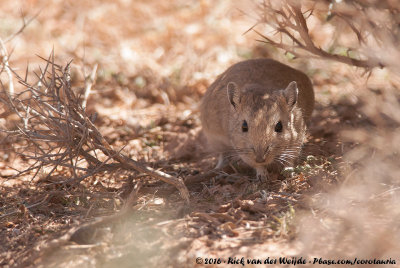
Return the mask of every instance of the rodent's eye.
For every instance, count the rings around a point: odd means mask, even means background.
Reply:
[[[283,126],[280,120],[276,125],[275,128],[275,132],[282,132],[283,128]]]
[[[242,132],[247,132],[248,130],[248,125],[245,119],[242,124]]]

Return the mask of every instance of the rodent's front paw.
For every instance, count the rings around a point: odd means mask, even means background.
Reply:
[[[256,176],[259,181],[263,182],[267,182],[269,174],[268,173],[267,169],[265,168],[257,168],[256,170],[257,174]]]
[[[225,167],[227,164],[228,166],[228,162],[227,159],[226,159],[224,154],[220,154],[218,160],[218,162],[214,169],[221,169]]]

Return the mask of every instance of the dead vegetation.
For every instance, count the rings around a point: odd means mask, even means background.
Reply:
[[[28,25],[15,23],[0,34],[6,42],[2,45],[0,127],[1,148],[0,175],[0,242],[0,266],[71,267],[84,266],[123,267],[136,266],[193,267],[197,258],[257,258],[292,256],[335,258],[394,259],[399,249],[398,167],[399,139],[399,80],[397,75],[398,9],[389,1],[301,1],[268,1],[252,6],[246,1],[192,1],[173,1],[167,4],[156,1],[106,1],[100,5],[90,1],[69,1],[59,4],[51,3]],[[230,64],[241,59],[271,55],[307,72],[315,86],[317,105],[310,127],[310,136],[299,165],[283,172],[278,180],[262,184],[252,181],[253,171],[237,161],[223,171],[212,171],[216,159],[205,151],[196,106],[209,83]],[[13,1],[4,1],[4,17],[13,22],[19,21]],[[23,13],[36,14],[46,1],[31,0]],[[55,53],[46,59],[31,56],[48,54],[53,45]],[[261,37],[267,46],[253,40]],[[27,58],[31,62],[25,71]]]
[[[345,63],[354,66],[370,69],[376,67],[383,67],[398,68],[398,63],[394,61],[383,53],[378,53],[382,50],[388,49],[397,56],[399,52],[395,47],[400,39],[398,27],[399,20],[398,15],[400,11],[397,5],[389,1],[383,1],[378,5],[376,1],[350,1],[343,3],[336,1],[278,1],[268,0],[259,5],[259,9],[261,16],[260,24],[266,24],[274,29],[273,39],[257,31],[263,41],[297,57],[313,56]],[[311,15],[321,26],[326,21],[331,21],[335,28],[334,36],[328,40],[322,40],[316,32],[311,37],[307,20]],[[278,34],[280,42],[275,41]]]
[[[48,59],[44,70],[38,75],[39,79],[36,86],[30,84],[18,76],[19,81],[26,89],[20,93],[12,95],[3,88],[3,97],[1,101],[6,104],[9,111],[16,114],[21,121],[14,126],[18,129],[11,132],[11,137],[26,139],[27,145],[21,152],[17,152],[20,157],[35,162],[30,167],[18,173],[17,177],[29,171],[35,171],[34,179],[39,172],[47,167],[51,168],[47,176],[42,179],[46,180],[59,167],[69,168],[71,179],[59,183],[70,184],[79,183],[84,179],[97,173],[106,171],[111,172],[117,169],[136,170],[160,179],[177,187],[180,191],[185,201],[189,202],[188,192],[182,181],[169,175],[140,163],[125,156],[113,149],[94,125],[96,114],[89,118],[82,105],[85,99],[81,100],[71,89],[71,78],[68,64],[64,68],[54,63],[54,54]],[[114,159],[117,163],[107,163]],[[99,155],[100,151],[104,155]],[[101,161],[98,159],[106,159]]]

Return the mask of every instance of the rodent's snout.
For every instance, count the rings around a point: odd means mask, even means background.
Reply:
[[[256,163],[264,163],[266,159],[265,155],[260,156],[262,155],[256,155],[256,160],[255,158]]]
[[[268,145],[266,149],[260,148],[254,150],[255,156],[256,157],[255,160],[256,163],[264,163],[266,160],[270,145],[269,147]]]

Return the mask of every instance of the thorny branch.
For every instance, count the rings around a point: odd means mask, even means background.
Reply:
[[[400,21],[399,17],[400,11],[398,7],[394,6],[388,1],[378,1],[379,5],[373,1],[344,1],[341,3],[334,1],[321,1],[317,2],[288,0],[282,1],[266,0],[258,7],[261,11],[259,24],[263,24],[271,26],[274,30],[274,34],[264,34],[259,31],[252,28],[262,39],[258,41],[264,42],[281,49],[297,57],[302,57],[308,54],[317,57],[333,60],[355,66],[370,69],[377,67],[387,67],[391,63],[376,53],[372,54],[367,51],[362,49],[366,47],[367,40],[376,44],[397,43],[400,37],[400,32],[398,28]],[[360,45],[358,49],[348,48],[346,53],[335,53],[322,48],[318,46],[310,33],[307,22],[307,18],[314,15],[314,12],[318,12],[318,19],[325,18],[326,22],[331,21],[336,17],[335,23],[344,22],[355,35]],[[307,4],[313,6],[304,12],[302,10]],[[385,16],[378,16],[378,14],[385,14]],[[373,17],[371,14],[377,14]],[[385,18],[389,17],[389,19],[380,19]]]
[[[9,110],[17,115],[21,121],[17,124],[17,129],[9,132],[9,136],[18,136],[24,138],[28,144],[28,148],[19,153],[26,159],[34,160],[32,166],[20,173],[36,170],[35,177],[41,169],[45,167],[52,168],[47,177],[60,166],[70,169],[73,178],[67,183],[75,182],[77,183],[88,177],[105,170],[110,171],[117,169],[134,170],[145,173],[153,177],[173,185],[179,190],[184,200],[189,203],[189,195],[182,179],[174,177],[163,172],[131,159],[124,155],[120,151],[114,150],[98,130],[81,105],[81,100],[73,91],[70,81],[70,63],[63,67],[54,62],[54,53],[46,60],[46,66],[40,73],[36,75],[39,80],[34,86],[24,79],[15,74],[19,82],[24,86],[25,90],[12,96],[2,87],[3,91],[0,97],[0,101],[7,105]],[[99,160],[98,152],[103,152],[105,160]]]
[[[5,43],[0,37],[0,50],[1,62],[4,69],[8,77],[9,82],[8,89],[9,94],[12,95],[14,94],[14,90],[13,77],[11,69],[9,65],[9,57],[8,52],[5,45]]]
[[[6,43],[10,42],[12,40],[18,35],[23,32],[24,29],[38,16],[40,12],[39,11],[36,15],[27,20],[22,15],[22,26],[16,32],[9,36],[4,40],[0,37],[0,52],[2,67],[5,71],[8,77],[8,91],[11,96],[14,94],[14,88],[12,71],[9,64],[9,54],[6,47]]]

